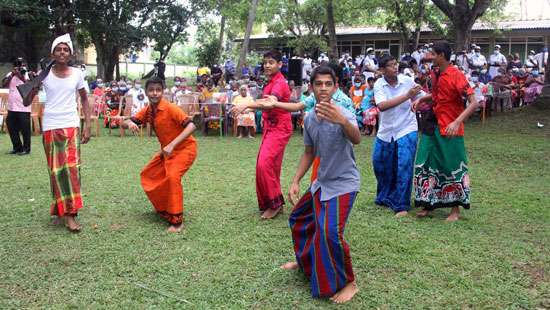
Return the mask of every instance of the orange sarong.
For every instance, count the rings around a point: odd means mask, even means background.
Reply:
[[[168,220],[171,225],[180,225],[183,221],[183,188],[181,182],[181,178],[189,169],[192,165],[196,157],[196,143],[185,144],[185,148],[174,150],[173,154],[166,159],[159,154],[155,155],[151,161],[144,168],[141,173],[141,182],[143,189],[159,215]]]
[[[197,143],[193,136],[189,136],[175,147],[171,155],[166,158],[160,154],[155,155],[151,161],[145,166],[141,173],[141,185],[157,213],[173,225],[180,225],[183,221],[183,188],[181,182],[182,177],[192,165],[197,155]],[[156,105],[151,104],[138,112],[132,119],[136,124],[151,123],[159,140],[162,149],[178,136],[191,121],[189,117],[177,106],[163,99]]]

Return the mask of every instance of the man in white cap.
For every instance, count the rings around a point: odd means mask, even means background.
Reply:
[[[489,71],[489,75],[493,78],[499,75],[500,74],[498,69],[501,68],[506,68],[507,62],[506,57],[501,53],[500,52],[501,46],[497,44],[495,46],[493,54],[489,57],[489,64],[490,66]]]
[[[478,46],[474,46],[474,53],[470,58],[471,65],[469,69],[473,71],[479,71],[483,69],[487,64],[487,61],[484,55],[481,54],[481,48]]]
[[[374,77],[375,73],[378,69],[378,65],[376,64],[375,57],[375,52],[373,48],[369,47],[366,52],[367,55],[363,61],[362,68],[365,79],[366,80],[370,77]]]
[[[43,141],[50,179],[52,200],[51,205],[51,215],[55,217],[54,223],[58,224],[63,218],[67,228],[72,232],[80,232],[81,226],[75,219],[79,210],[83,205],[80,189],[80,143],[85,144],[90,140],[90,110],[82,71],[67,64],[74,53],[72,42],[69,33],[55,39],[51,48],[51,57],[55,60],[55,64],[42,83],[46,93],[46,101],[44,105],[43,122]],[[84,115],[84,128],[81,132],[76,93],[78,92]],[[39,89],[34,89],[31,98],[36,95]]]

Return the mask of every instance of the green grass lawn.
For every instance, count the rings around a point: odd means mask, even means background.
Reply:
[[[80,234],[70,234],[63,228],[49,225],[49,186],[41,139],[33,136],[33,153],[26,157],[3,155],[11,146],[7,135],[0,134],[0,245],[0,308],[176,308],[211,309],[215,308],[294,309],[337,308],[328,300],[312,300],[307,280],[298,272],[284,272],[277,267],[294,258],[287,220],[290,209],[273,221],[260,221],[256,204],[254,168],[260,140],[204,137],[198,132],[199,157],[184,179],[186,227],[182,234],[167,234],[167,224],[156,216],[140,186],[139,171],[159,148],[155,138],[120,137],[104,135],[83,146],[82,182],[85,205],[79,217],[85,228]],[[355,151],[362,178],[362,187],[346,230],[360,292],[347,306],[354,309],[432,308],[441,309],[550,308],[550,119],[548,111],[530,109],[493,117],[483,126],[476,119],[467,125],[466,142],[469,155],[472,184],[472,209],[464,212],[462,221],[450,224],[444,222],[449,210],[437,210],[432,218],[418,220],[413,217],[396,220],[390,211],[374,206],[376,184],[371,165],[372,138],[365,138]],[[282,175],[282,183],[286,193],[303,148],[300,134],[296,134],[287,147]],[[537,120],[547,125],[541,129],[536,127]]]

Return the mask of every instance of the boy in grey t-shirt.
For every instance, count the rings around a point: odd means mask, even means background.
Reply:
[[[331,98],[337,88],[334,70],[326,66],[320,66],[312,72],[311,82],[318,103],[313,111],[307,114],[304,123],[304,139],[305,149],[293,180],[289,193],[290,200],[295,206],[289,218],[296,258],[296,262],[287,263],[280,267],[287,270],[300,268],[311,281],[311,289],[313,297],[328,297],[336,303],[343,303],[348,301],[358,292],[352,268],[349,247],[343,237],[344,228],[356,196],[360,187],[360,177],[355,162],[352,144],[359,144],[361,137],[354,114],[331,103]],[[320,157],[320,164],[317,178],[298,202],[300,188],[299,183],[312,164],[315,157]]]

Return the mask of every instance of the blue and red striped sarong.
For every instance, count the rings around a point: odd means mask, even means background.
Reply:
[[[313,196],[309,189],[296,205],[291,214],[289,220],[297,263],[311,282],[311,289],[313,297],[331,297],[348,283],[355,281],[352,266],[349,246],[344,239],[344,230],[357,193],[353,192],[338,196],[326,201],[320,201],[321,188]]]

